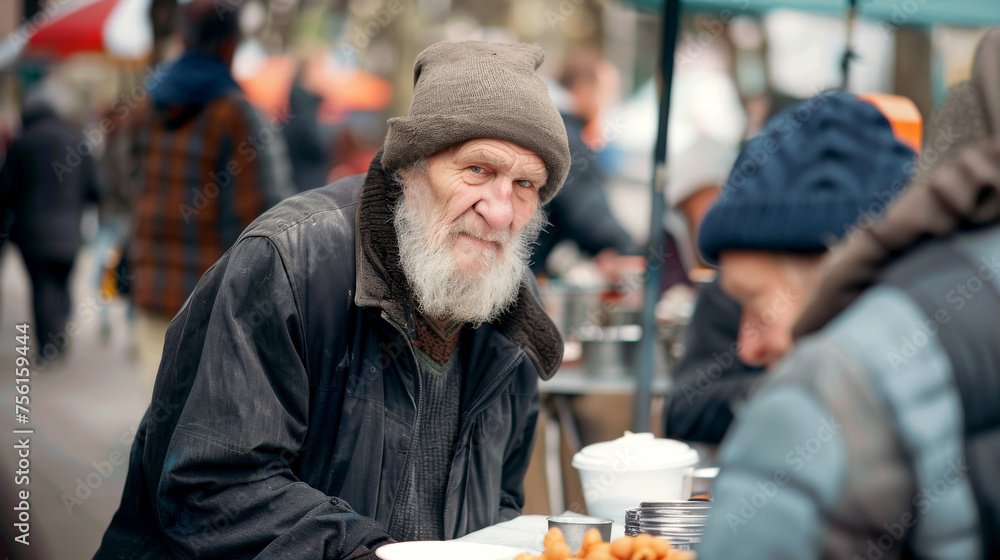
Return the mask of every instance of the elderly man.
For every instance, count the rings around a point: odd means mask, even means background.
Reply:
[[[206,275],[170,326],[153,399],[133,449],[125,494],[97,558],[374,558],[374,548],[392,540],[450,539],[518,515],[523,502],[523,478],[530,456],[538,409],[537,381],[554,375],[563,353],[559,334],[539,303],[525,265],[529,247],[543,223],[538,209],[561,188],[570,160],[565,129],[536,72],[544,57],[538,47],[467,42],[434,44],[418,56],[414,69],[414,96],[408,116],[390,120],[388,137],[366,176],[353,176],[287,200],[258,219]]]

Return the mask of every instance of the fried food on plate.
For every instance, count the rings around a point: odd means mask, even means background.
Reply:
[[[668,540],[647,534],[641,534],[635,537],[625,536],[608,543],[603,542],[598,530],[592,528],[585,534],[581,548],[573,556],[560,529],[553,527],[547,532],[543,540],[544,552],[540,557],[527,552],[517,555],[513,560],[695,560],[697,554],[692,551],[684,551],[672,549]]]

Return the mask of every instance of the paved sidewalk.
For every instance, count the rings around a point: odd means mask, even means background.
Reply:
[[[15,396],[16,324],[32,321],[29,280],[17,249],[5,243],[0,258],[0,373],[0,453],[0,517],[1,523],[0,558],[70,560],[91,559],[120,499],[127,472],[127,461],[133,435],[148,403],[129,353],[129,336],[124,303],[115,300],[110,307],[111,337],[102,342],[97,308],[98,300],[92,289],[93,260],[88,249],[82,251],[73,270],[73,317],[79,327],[66,329],[71,333],[69,353],[62,362],[32,372],[30,384],[30,421],[24,426],[15,420]],[[11,430],[24,428],[35,430],[30,437],[29,486],[14,485],[17,462],[16,437]],[[30,547],[12,542],[18,534],[13,517],[17,491],[29,490]],[[38,349],[36,337],[30,339],[31,347]]]

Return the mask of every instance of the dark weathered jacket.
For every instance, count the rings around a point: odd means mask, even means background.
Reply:
[[[204,558],[344,558],[362,555],[388,540],[386,530],[420,407],[414,351],[405,333],[411,316],[407,285],[400,269],[390,207],[399,190],[374,163],[366,178],[357,175],[289,199],[257,219],[228,253],[205,275],[169,329],[152,402],[132,451],[129,475],[121,505],[106,534],[97,558],[159,558],[171,555]],[[517,515],[523,503],[523,478],[530,457],[538,409],[537,378],[550,378],[561,363],[561,337],[540,306],[526,277],[514,309],[497,322],[466,332],[461,342],[464,375],[460,427],[445,498],[445,531],[454,538]]]

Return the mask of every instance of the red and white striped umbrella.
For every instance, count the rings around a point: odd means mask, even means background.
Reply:
[[[67,1],[65,8],[39,14],[27,25],[29,34],[23,54],[53,58],[63,58],[76,53],[97,53],[120,59],[143,59],[152,49],[152,31],[149,15],[150,0],[80,0],[75,2]]]

